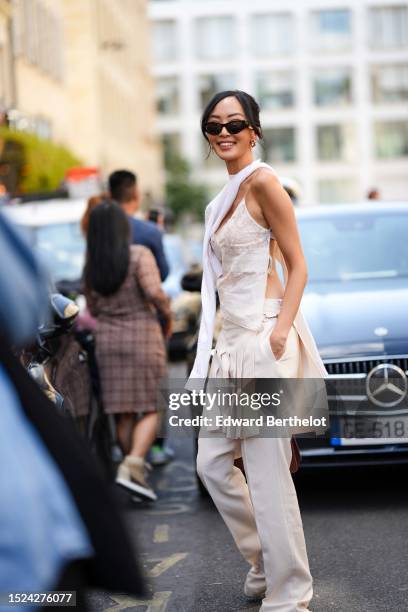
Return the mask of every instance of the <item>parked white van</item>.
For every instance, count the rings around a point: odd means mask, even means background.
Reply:
[[[76,280],[80,278],[84,262],[85,250],[85,241],[80,228],[80,221],[86,208],[86,200],[56,199],[47,201],[32,202],[2,207],[2,212],[8,216],[15,224],[22,228],[30,243],[49,269],[52,277],[55,282],[63,280]]]

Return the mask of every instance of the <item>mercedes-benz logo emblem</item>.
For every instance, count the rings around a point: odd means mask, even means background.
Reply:
[[[366,379],[366,389],[368,398],[375,404],[382,407],[393,407],[402,401],[407,394],[408,388],[408,383],[407,378],[403,370],[396,365],[384,363],[376,366],[369,373]]]

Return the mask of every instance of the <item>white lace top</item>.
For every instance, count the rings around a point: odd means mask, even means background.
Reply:
[[[262,323],[263,306],[266,288],[267,275],[272,266],[272,259],[269,254],[269,244],[273,236],[270,229],[265,228],[256,222],[250,214],[243,198],[230,218],[219,230],[212,234],[210,241],[212,249],[221,263],[222,271],[216,280],[216,285],[220,301],[220,306],[223,317],[243,327],[257,331]]]

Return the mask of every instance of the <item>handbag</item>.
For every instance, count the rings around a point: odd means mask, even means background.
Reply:
[[[299,470],[301,462],[301,458],[300,451],[296,438],[292,435],[291,440],[292,457],[290,465],[290,471],[291,473],[295,473]]]
[[[296,438],[292,435],[291,442],[292,456],[290,466],[290,473],[296,473],[300,467],[301,463],[301,457],[299,447]],[[245,474],[242,458],[240,457],[239,459],[235,459],[234,464],[235,466],[240,468],[243,473]]]

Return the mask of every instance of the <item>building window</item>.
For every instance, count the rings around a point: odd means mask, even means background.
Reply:
[[[311,15],[311,44],[313,48],[317,50],[340,51],[349,49],[351,45],[352,30],[351,19],[351,11],[346,9],[329,9],[327,10],[313,11]]]
[[[390,171],[387,169],[382,175],[376,168],[374,178],[373,176],[371,185],[381,185],[380,196],[382,200],[402,200],[406,201],[407,197],[407,181],[406,174]]]
[[[195,20],[195,51],[197,59],[206,60],[227,59],[235,56],[237,52],[236,31],[236,27],[235,18],[228,16],[223,16],[219,17],[211,17],[199,18]]]
[[[408,121],[381,121],[374,124],[375,148],[376,157],[382,159],[388,159],[406,157],[408,156]]]
[[[33,0],[15,0],[13,4],[13,17],[12,21],[13,33],[13,52],[15,57],[22,56],[32,64],[54,79],[62,81],[64,76],[63,39],[61,32],[61,18],[51,10],[49,6]]]
[[[26,39],[26,58],[34,65],[38,64],[38,33],[36,15],[36,6],[33,0],[30,0],[23,3],[24,21],[24,28]]]
[[[153,57],[156,62],[170,62],[176,60],[178,57],[177,30],[176,22],[172,20],[164,20],[162,21],[155,21],[153,24],[152,38],[153,52]]]
[[[12,30],[12,48],[14,57],[20,56],[24,51],[25,42],[24,31],[24,19],[23,6],[21,0],[13,0],[13,19],[11,20]]]
[[[337,124],[335,125],[323,125],[317,127],[317,155],[319,160],[324,161],[353,161],[355,157],[355,136],[353,126],[345,124]]]
[[[57,80],[62,80],[64,75],[64,67],[63,48],[61,42],[63,39],[61,21],[55,16],[50,13],[48,16],[49,20],[49,33],[50,31],[48,47],[48,61],[46,71]]]
[[[292,15],[288,13],[282,13],[280,14],[258,14],[251,17],[250,27],[251,39],[251,47],[253,55],[260,58],[267,57],[292,54],[295,47],[294,34],[294,20]]]
[[[403,102],[408,100],[408,64],[397,64],[393,65],[372,66],[371,71],[371,83],[372,101],[379,104],[384,103],[394,103]]]
[[[295,151],[295,128],[291,127],[281,127],[277,128],[268,128],[263,130],[264,140],[263,144],[265,148],[266,160],[272,163],[283,163],[295,161],[296,156]]]
[[[315,70],[313,77],[313,89],[314,103],[318,106],[337,106],[350,104],[352,100],[352,89],[351,70],[347,68],[342,68],[335,67],[331,68],[320,68]]]
[[[262,110],[285,108],[293,107],[295,102],[295,95],[294,72],[290,70],[284,70],[280,71],[264,71],[256,73],[255,77],[256,89],[256,96],[261,106]]]
[[[181,139],[179,133],[164,133],[161,137],[163,156],[165,166],[168,166],[172,159],[181,155]]]
[[[337,178],[335,179],[325,179],[318,181],[318,199],[319,203],[348,203],[357,201],[358,197],[358,188],[357,181],[352,178]]]
[[[369,9],[369,26],[370,46],[374,49],[382,49],[405,48],[408,46],[408,6],[400,5],[402,6],[373,7]]]
[[[178,77],[164,77],[156,79],[156,103],[158,112],[163,115],[174,115],[179,113],[179,86]]]
[[[236,85],[236,75],[232,73],[220,73],[222,74],[202,75],[198,76],[198,89],[200,108],[204,109],[213,96],[218,92],[226,90],[235,89]]]

